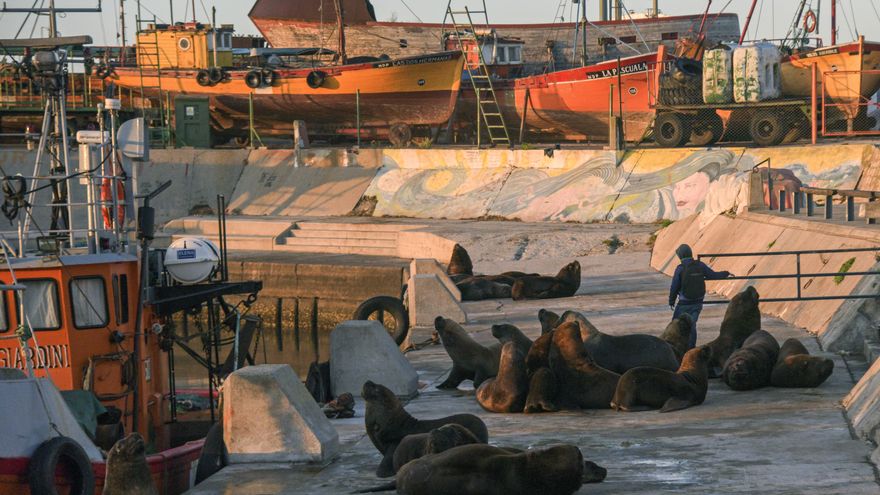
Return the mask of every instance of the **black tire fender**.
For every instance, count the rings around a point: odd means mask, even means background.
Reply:
[[[317,89],[323,86],[325,80],[327,75],[325,72],[316,70],[309,73],[306,79],[308,86],[313,89]]]
[[[248,87],[252,89],[256,89],[260,87],[263,81],[262,75],[259,71],[253,70],[248,72],[245,76],[245,82]]]
[[[95,477],[89,458],[81,446],[74,440],[68,437],[60,436],[43,442],[32,455],[28,467],[27,477],[31,493],[43,495],[58,495],[58,490],[55,483],[55,475],[58,464],[63,461],[71,468],[67,471],[71,474],[69,495],[95,495]]]
[[[228,454],[223,437],[222,422],[216,422],[209,430],[206,436],[202,451],[198,460],[194,484],[197,485],[209,477],[217,472],[228,464]]]
[[[223,70],[217,67],[213,67],[209,69],[209,77],[211,85],[214,85],[219,83],[223,80],[225,75]]]
[[[201,86],[209,86],[211,83],[211,76],[208,70],[202,69],[197,72],[196,79],[197,83]]]
[[[390,315],[395,319],[396,325],[395,331],[389,333],[397,345],[402,344],[408,334],[409,326],[408,312],[404,306],[402,300],[394,297],[386,296],[378,296],[366,300],[358,306],[353,315],[353,320],[366,320],[374,313],[381,310]]]
[[[262,70],[261,74],[261,78],[264,85],[268,87],[273,86],[277,79],[277,75],[275,71],[267,68]]]

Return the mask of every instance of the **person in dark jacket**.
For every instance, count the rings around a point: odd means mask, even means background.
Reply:
[[[677,318],[686,313],[692,317],[693,323],[689,340],[689,349],[695,348],[697,337],[696,324],[703,307],[703,303],[706,291],[705,286],[705,280],[721,280],[733,276],[729,271],[714,272],[711,268],[701,261],[694,259],[691,247],[685,243],[676,248],[676,254],[681,261],[680,265],[676,269],[673,276],[669,296],[669,307],[674,311],[673,319]]]

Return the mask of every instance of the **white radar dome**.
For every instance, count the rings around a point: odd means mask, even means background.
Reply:
[[[183,237],[174,241],[167,249],[164,263],[166,269],[174,280],[183,284],[195,284],[209,279],[219,267],[220,257],[220,251],[214,243],[204,238],[190,237]]]

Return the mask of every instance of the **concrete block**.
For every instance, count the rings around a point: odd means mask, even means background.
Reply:
[[[406,359],[381,323],[377,321],[347,321],[338,325],[331,334],[330,368],[332,392],[334,396],[347,392],[359,397],[363,384],[369,380],[383,384],[398,396],[411,397],[418,393],[418,374],[410,362]]]
[[[460,291],[453,281],[450,279],[445,270],[435,259],[414,259],[410,265],[410,275],[436,275],[453,296],[456,302],[461,302],[461,295]]]
[[[432,326],[435,318],[442,315],[459,323],[465,323],[467,319],[466,314],[454,295],[439,278],[436,274],[412,275],[408,283],[408,295],[410,322],[411,326]]]
[[[290,462],[326,463],[339,451],[339,435],[289,365],[261,365],[242,368],[229,376],[222,388],[223,426],[224,439],[229,452],[229,463]]]
[[[877,441],[880,434],[880,360],[877,360],[867,371],[842,402],[853,429],[862,439]],[[878,456],[879,449],[874,453],[874,457]]]

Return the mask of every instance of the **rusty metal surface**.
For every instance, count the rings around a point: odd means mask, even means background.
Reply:
[[[323,21],[334,25],[336,12],[333,0],[258,0],[254,5],[248,15],[252,19],[256,18],[267,19],[283,19],[292,21],[319,22]],[[368,0],[342,0],[346,24],[353,23],[364,23],[377,20],[371,12],[372,8],[368,7]]]

